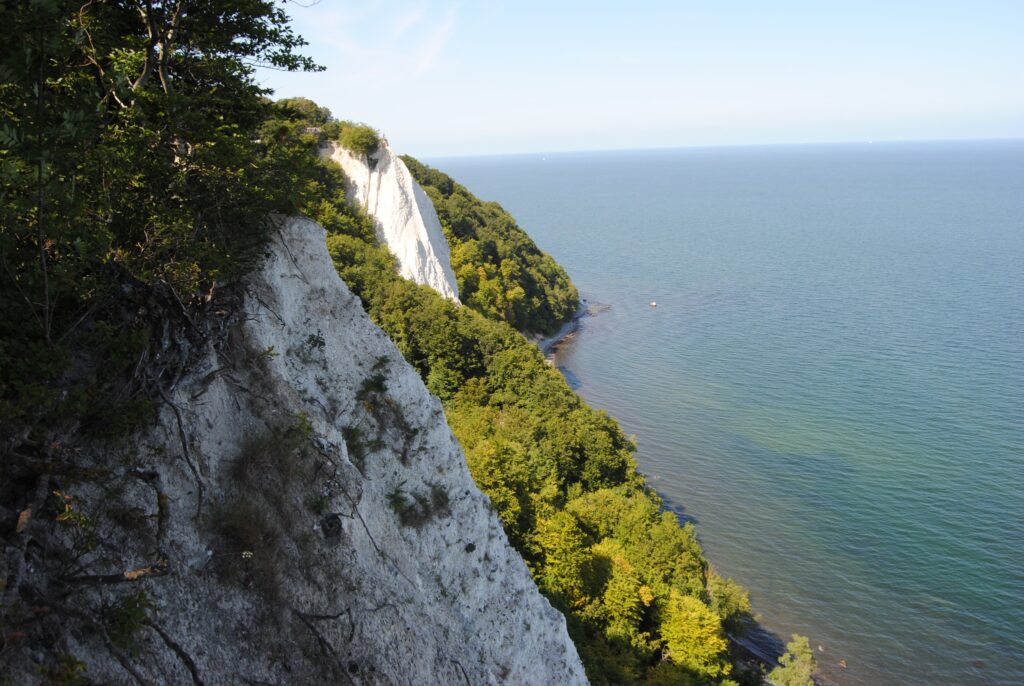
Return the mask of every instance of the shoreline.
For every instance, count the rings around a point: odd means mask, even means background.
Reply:
[[[744,635],[726,634],[731,650],[739,654],[747,663],[759,663],[766,675],[773,667],[780,666],[779,658],[784,654],[785,641],[766,628],[761,622],[756,619]],[[558,370],[565,377],[567,370],[559,367],[557,357],[560,348],[574,339],[581,332],[583,320],[607,310],[609,305],[592,304],[585,298],[581,298],[579,307],[573,317],[562,325],[553,335],[547,337],[531,336],[550,365]],[[815,686],[838,686],[838,684],[816,671],[811,677]],[[644,474],[644,479],[653,490],[658,491],[652,484],[654,475]],[[573,384],[573,390],[578,394],[577,388]]]
[[[586,317],[589,313],[587,300],[581,298],[579,307],[573,316],[558,329],[553,335],[546,337],[535,338],[535,342],[540,349],[542,354],[552,362],[558,347],[579,331],[581,324],[581,320]]]

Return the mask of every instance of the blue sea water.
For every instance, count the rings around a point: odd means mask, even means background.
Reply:
[[[587,300],[610,308],[585,321],[580,335],[562,349],[557,360],[592,404],[608,410],[637,439],[639,465],[673,509],[694,520],[711,563],[746,586],[766,628],[786,639],[794,632],[809,635],[824,675],[841,685],[930,684],[1024,684],[1024,141],[763,147],[557,154],[427,160],[482,197],[502,203],[542,247],[565,266]]]

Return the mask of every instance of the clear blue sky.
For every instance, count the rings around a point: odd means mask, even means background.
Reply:
[[[307,8],[288,2],[294,28],[311,43],[305,51],[328,68],[323,74],[289,74],[261,71],[257,77],[279,97],[305,95],[330,108],[337,117],[364,121],[383,131],[397,150],[420,156],[804,142],[1024,137],[1024,0],[839,1],[824,0],[629,2],[523,2],[423,0],[324,0]]]

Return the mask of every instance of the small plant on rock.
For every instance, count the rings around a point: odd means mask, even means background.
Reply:
[[[86,664],[78,660],[72,655],[68,653],[64,653],[59,656],[55,665],[40,667],[39,671],[43,679],[44,686],[86,686],[91,683],[86,674]]]
[[[117,646],[134,654],[138,653],[138,645],[136,639],[137,632],[145,625],[148,617],[147,613],[152,607],[152,603],[143,589],[124,598],[108,612],[106,620],[111,641]]]
[[[367,451],[367,447],[364,442],[362,432],[358,427],[352,426],[342,428],[342,435],[347,449],[349,460],[356,466],[360,473],[364,473],[365,469],[365,462]]]
[[[449,498],[447,492],[440,486],[436,484],[432,485],[428,494],[420,493],[407,494],[404,489],[404,481],[389,493],[388,500],[391,507],[398,517],[401,524],[418,529],[435,517],[450,515]]]
[[[373,396],[383,394],[386,390],[386,376],[380,372],[376,372],[363,381],[356,395],[356,399],[360,402],[364,402],[372,398]]]

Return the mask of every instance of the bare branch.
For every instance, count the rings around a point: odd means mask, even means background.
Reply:
[[[71,584],[113,584],[139,581],[149,577],[166,575],[169,571],[169,562],[165,559],[160,559],[151,565],[114,574],[98,575],[82,575],[62,578],[64,582]]]
[[[145,2],[137,7],[139,14],[146,28],[148,41],[146,48],[146,57],[144,67],[142,72],[132,85],[132,91],[138,91],[145,87],[152,73],[154,66],[154,51],[160,36],[157,29],[153,15],[153,8],[150,0],[145,0]]]

